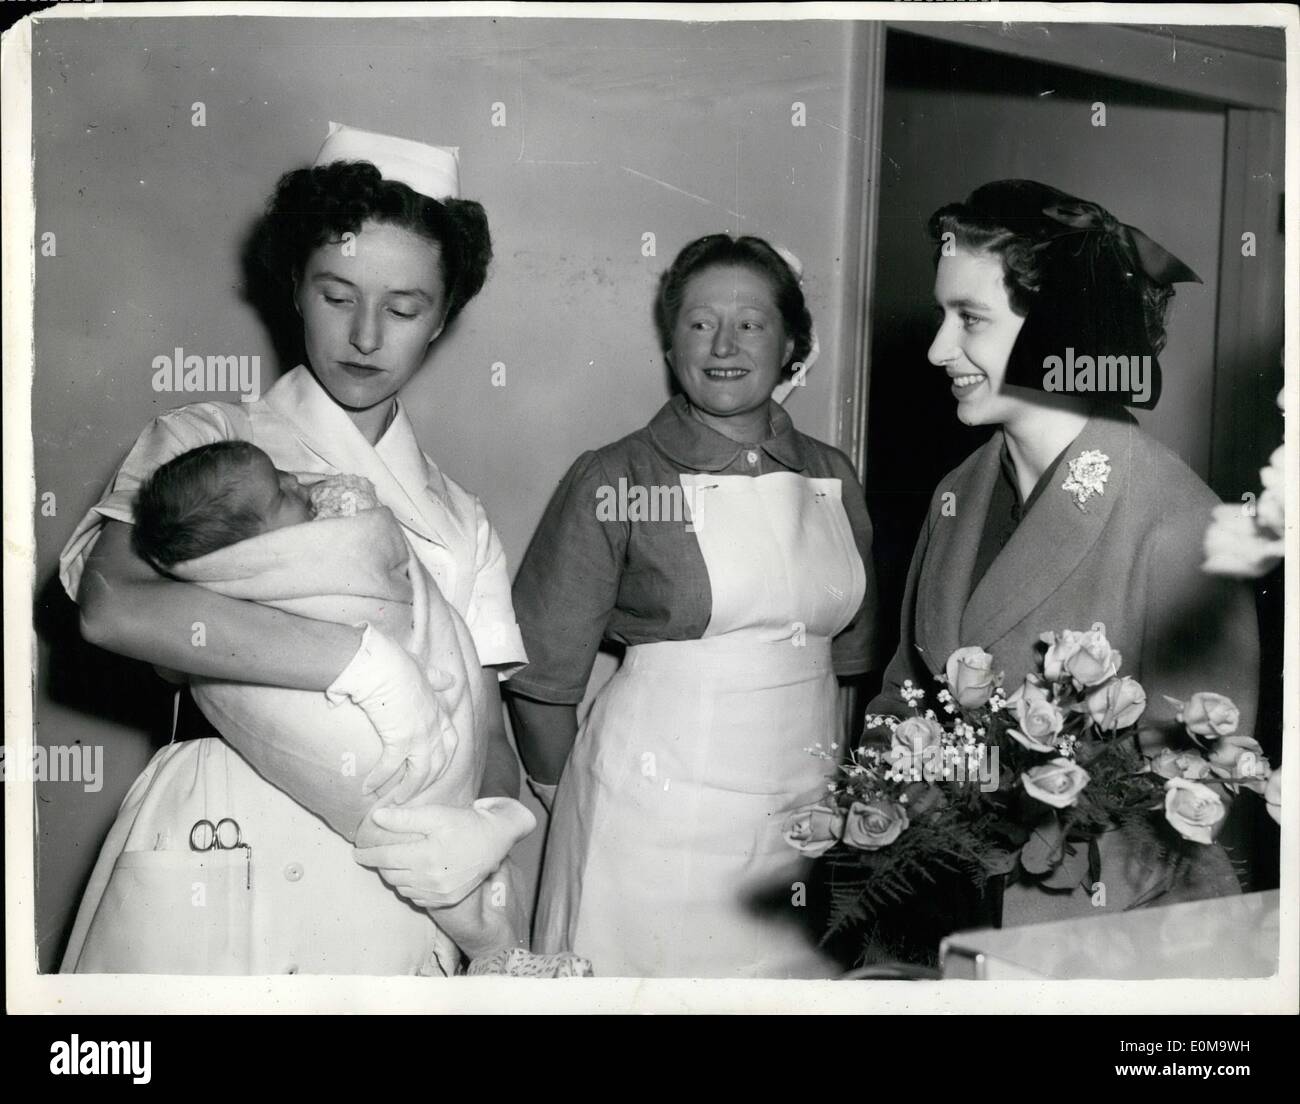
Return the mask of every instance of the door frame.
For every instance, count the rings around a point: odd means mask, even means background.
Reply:
[[[1235,498],[1256,486],[1264,440],[1258,432],[1262,395],[1280,376],[1284,310],[1285,264],[1244,263],[1241,235],[1253,232],[1257,248],[1283,249],[1284,174],[1285,38],[1265,28],[1241,26],[1178,26],[890,21],[854,24],[851,48],[854,52],[862,157],[850,165],[847,195],[861,197],[848,222],[853,236],[846,244],[843,310],[846,355],[840,359],[833,391],[835,440],[866,481],[871,322],[876,275],[875,264],[885,64],[889,33],[897,31],[1092,73],[1198,98],[1223,108],[1227,122],[1224,155],[1224,191],[1216,322],[1210,484],[1221,497]]]

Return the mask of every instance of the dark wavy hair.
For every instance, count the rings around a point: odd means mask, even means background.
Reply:
[[[942,253],[945,234],[951,233],[956,245],[973,252],[989,253],[1000,258],[1011,308],[1023,318],[1030,313],[1043,286],[1042,250],[1047,241],[1041,220],[1002,219],[963,201],[941,206],[930,218],[928,228],[936,265]],[[1175,292],[1172,286],[1157,283],[1138,272],[1133,274],[1132,294],[1139,295],[1147,337],[1154,352],[1159,353],[1165,347],[1168,306]],[[1046,198],[1070,197],[1045,185],[1024,181],[1025,188],[1040,189]],[[1129,293],[1122,289],[1110,289],[1123,295]]]
[[[157,468],[137,491],[133,508],[132,544],[139,555],[163,572],[175,564],[203,555],[260,534],[265,528],[265,518],[249,503],[241,476],[247,464],[263,451],[246,441],[232,440],[211,443],[189,450]]]
[[[660,278],[655,308],[655,322],[662,348],[666,352],[671,348],[672,337],[687,283],[695,274],[708,268],[735,266],[746,268],[768,279],[787,334],[794,339],[793,353],[782,369],[787,378],[793,376],[795,364],[803,361],[811,349],[812,320],[797,276],[786,262],[766,240],[753,236],[732,237],[724,232],[696,239],[684,247]]]
[[[438,244],[447,304],[446,323],[450,323],[483,286],[493,254],[486,212],[477,201],[459,199],[433,200],[402,183],[385,179],[372,163],[361,161],[338,161],[331,164],[291,171],[280,178],[255,236],[254,257],[269,278],[285,292],[301,274],[310,254],[320,246],[340,239],[345,232],[358,233],[363,223],[373,221],[399,226]]]

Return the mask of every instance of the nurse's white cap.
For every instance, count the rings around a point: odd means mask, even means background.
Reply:
[[[401,182],[419,193],[439,201],[459,197],[459,180],[458,147],[433,146],[411,140],[364,130],[330,121],[328,135],[313,163],[313,167],[340,161],[366,161],[375,165],[385,179]]]

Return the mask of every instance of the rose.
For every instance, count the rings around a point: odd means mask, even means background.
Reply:
[[[1049,632],[1042,633],[1039,639],[1049,645],[1044,660],[1044,675],[1049,682],[1055,682],[1062,677],[1065,661],[1078,651],[1080,634],[1072,630],[1065,630],[1061,633]]]
[[[1268,814],[1280,825],[1281,821],[1282,776],[1280,772],[1274,772],[1268,778],[1263,794]]]
[[[1183,724],[1187,732],[1199,745],[1204,746],[1207,742],[1235,733],[1239,723],[1239,711],[1231,699],[1217,693],[1196,692],[1186,704],[1171,698],[1180,708],[1175,718]]]
[[[1262,794],[1271,769],[1261,745],[1252,737],[1236,734],[1222,737],[1210,747],[1207,759],[1209,768],[1215,776],[1230,781],[1230,788],[1235,789],[1237,784]]]
[[[1259,496],[1256,508],[1256,518],[1259,524],[1279,535],[1283,532],[1285,524],[1283,497],[1279,488],[1265,488]]]
[[[1014,714],[1018,728],[1009,729],[1009,734],[1019,743],[1031,751],[1048,753],[1056,751],[1056,740],[1064,723],[1064,714],[1049,698],[1045,690],[1027,680],[1008,698],[1008,704]]]
[[[1096,686],[1115,676],[1122,661],[1121,654],[1111,646],[1105,635],[1104,625],[1098,621],[1086,633],[1068,630],[1058,633],[1047,632],[1040,635],[1040,639],[1049,645],[1044,660],[1044,674],[1049,682],[1054,682],[1067,674],[1081,687]]]
[[[993,657],[978,647],[970,646],[957,649],[948,659],[946,665],[946,680],[952,695],[958,704],[965,708],[978,708],[986,704],[990,697],[997,677],[992,669]]]
[[[865,851],[874,851],[893,843],[910,824],[904,807],[898,803],[882,799],[869,802],[856,802],[850,807],[845,825],[843,839],[849,846]]]
[[[844,816],[836,809],[820,804],[812,804],[796,810],[788,815],[783,825],[783,838],[788,845],[805,855],[815,857],[823,854],[838,842],[844,830]]]
[[[891,762],[895,772],[909,774],[920,767],[920,761],[933,748],[939,747],[943,733],[942,727],[934,720],[924,717],[912,717],[902,721],[894,728],[891,738]]]
[[[1078,646],[1062,662],[1063,671],[1072,677],[1079,687],[1090,687],[1099,685],[1114,677],[1122,661],[1120,653],[1112,647],[1106,637],[1103,625],[1099,621],[1088,631],[1079,635]]]
[[[1145,709],[1146,697],[1144,689],[1135,679],[1124,677],[1107,683],[1091,691],[1086,698],[1086,705],[1093,722],[1104,731],[1113,731],[1130,726],[1137,721]]]
[[[1284,470],[1285,446],[1279,446],[1271,455],[1267,464],[1260,472],[1262,490],[1257,502],[1256,515],[1258,522],[1280,536],[1284,531],[1285,524],[1284,495]]]
[[[1168,821],[1180,835],[1187,839],[1204,844],[1212,843],[1213,828],[1226,816],[1226,809],[1219,795],[1203,783],[1179,778],[1166,781],[1165,815]]]
[[[1190,750],[1175,752],[1168,748],[1162,748],[1158,754],[1150,759],[1149,766],[1150,770],[1166,779],[1182,778],[1194,780],[1206,777],[1211,773],[1210,766],[1198,751]]]
[[[1204,562],[1202,569],[1213,574],[1247,578],[1262,576],[1272,569],[1284,554],[1285,540],[1272,534],[1273,523],[1281,512],[1280,502],[1275,504],[1272,491],[1264,491],[1257,512],[1261,517],[1267,516],[1269,520],[1262,526],[1239,505],[1228,503],[1214,507],[1203,541]]]
[[[1058,757],[1045,764],[1033,767],[1020,776],[1027,794],[1037,800],[1055,808],[1065,808],[1075,803],[1079,795],[1090,781],[1090,775],[1085,770],[1069,759]]]

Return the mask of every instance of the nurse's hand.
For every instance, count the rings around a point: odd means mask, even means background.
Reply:
[[[407,837],[407,841],[354,849],[354,857],[359,864],[378,870],[382,878],[402,896],[421,908],[443,908],[460,902],[500,866],[513,846],[536,827],[536,819],[522,804],[508,797],[481,798],[467,808],[442,805],[378,808],[370,815],[377,827]]]
[[[445,771],[457,747],[458,737],[437,695],[453,686],[451,676],[436,670],[427,676],[415,659],[395,641],[367,624],[360,645],[351,661],[325,692],[328,699],[337,702],[349,699],[366,713],[382,743],[382,756],[363,782],[363,792],[387,796],[392,803],[400,804],[421,791]]]

